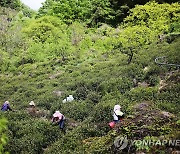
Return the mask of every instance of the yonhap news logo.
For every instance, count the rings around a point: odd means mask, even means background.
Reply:
[[[116,138],[114,142],[114,146],[120,150],[122,150],[126,148],[128,144],[128,141],[127,136],[122,137],[124,136],[120,136]]]
[[[150,138],[146,138],[145,140],[145,138],[141,140],[140,139],[138,140],[130,140],[126,137],[128,136],[120,136],[116,137],[114,141],[114,145],[116,149],[121,150],[125,149],[125,148],[134,146],[137,147],[142,147],[149,146],[147,147],[156,146],[161,146],[176,147],[180,147],[180,141],[179,139],[173,140],[174,139],[165,140],[164,138],[164,140],[156,138],[157,139]]]

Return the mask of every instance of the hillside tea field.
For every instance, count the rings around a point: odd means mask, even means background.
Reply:
[[[84,154],[143,153],[165,153],[172,154],[180,152],[179,142],[180,138],[180,49],[180,3],[175,1],[164,1],[124,2],[103,0],[82,0],[78,1],[46,0],[41,8],[36,12],[32,10],[17,0],[0,2],[0,101],[1,105],[8,100],[12,111],[0,111],[0,153],[25,154],[75,154]],[[120,122],[116,123],[114,128],[109,128],[109,122],[113,121],[113,109],[116,104],[120,104],[124,117]],[[65,117],[65,126],[63,131],[51,120],[54,112],[59,110]],[[36,111],[30,112],[29,105],[32,100],[35,104]],[[69,95],[73,96],[74,100],[63,102]],[[154,60],[158,58],[158,63]]]

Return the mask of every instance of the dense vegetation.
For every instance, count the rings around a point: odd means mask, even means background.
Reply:
[[[62,0],[47,0],[39,10],[35,12],[24,6],[18,1],[9,1],[3,0],[0,4],[0,100],[1,103],[8,99],[15,112],[1,112],[1,117],[8,119],[8,123],[4,118],[0,122],[1,143],[0,152],[8,151],[12,153],[100,153],[131,153],[141,151],[152,153],[166,153],[176,151],[178,147],[158,146],[160,147],[135,145],[128,149],[128,147],[120,151],[114,145],[114,141],[116,137],[125,135],[130,139],[158,140],[159,138],[168,140],[173,139],[179,139],[180,135],[179,124],[180,126],[180,108],[179,101],[180,96],[179,67],[163,65],[159,65],[154,62],[156,57],[165,57],[164,62],[172,64],[180,65],[180,3],[173,1],[135,1],[97,0],[77,0],[66,1]],[[126,114],[124,121],[118,125],[113,130],[109,128],[108,124],[112,119],[112,110],[115,104],[120,104],[123,110]],[[50,119],[55,110],[59,110],[67,117],[66,126],[66,134],[62,133],[57,126],[52,125]],[[34,100],[40,110],[47,114],[45,118],[42,115],[32,116],[27,113],[26,109],[30,100]],[[62,100],[70,94],[74,95],[75,101],[68,103],[62,103]],[[146,106],[144,108],[138,107],[142,105]]]

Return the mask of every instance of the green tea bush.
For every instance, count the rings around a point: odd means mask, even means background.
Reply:
[[[180,48],[179,42],[180,40],[180,38],[178,38],[171,44],[170,45],[169,50],[167,54],[167,58],[168,62],[167,63],[171,64],[175,64],[179,65],[180,64],[180,60],[179,56],[175,56],[178,55],[178,52]]]
[[[109,100],[105,102],[101,102],[96,105],[93,110],[91,114],[90,114],[92,117],[91,121],[92,120],[94,122],[99,122],[99,123],[103,122],[107,122],[111,120],[112,120],[112,116],[113,112],[112,113],[115,103],[116,105],[116,100]]]
[[[122,76],[125,78],[131,78],[133,81],[134,78],[138,80],[138,81],[142,81],[144,79],[145,75],[145,74],[142,68],[142,65],[132,64],[125,66],[121,69]]]
[[[178,103],[171,102],[173,101],[163,100],[158,100],[156,103],[157,107],[161,109],[162,110],[167,111],[176,115],[179,116],[179,108],[177,104]]]
[[[79,126],[71,131],[71,132],[66,133],[64,137],[62,138],[60,138],[55,142],[49,146],[45,152],[46,153],[80,153],[82,152],[83,154],[82,141],[82,140],[89,136],[95,136],[97,132],[94,126],[92,125],[86,124],[82,124],[84,125]]]
[[[53,112],[52,110],[56,108],[56,106],[58,110],[60,105],[61,107],[61,103],[62,99],[56,96],[52,96],[48,94],[44,94],[46,95],[40,95],[37,100],[38,104],[37,104],[39,108],[42,108],[46,110],[51,110]]]
[[[84,139],[85,144],[84,146],[85,152],[89,154],[92,153],[101,153],[108,154],[111,148],[112,144],[112,143],[114,140],[114,136],[110,134],[112,133],[110,131],[107,135],[100,137],[89,138],[85,140]]]
[[[64,15],[68,16],[67,11],[77,10],[77,7],[69,8],[71,2],[67,2],[68,6],[63,10],[57,11],[63,5],[52,1],[52,6],[59,5],[50,9],[48,5],[48,11],[55,11],[58,17],[46,16],[34,19],[23,19],[23,14],[19,13],[15,22],[11,24],[15,27],[18,25],[23,27],[23,40],[21,32],[17,31],[18,35],[11,37],[15,29],[10,30],[11,25],[7,22],[2,22],[5,26],[5,31],[0,30],[0,45],[2,45],[0,52],[0,101],[10,100],[11,106],[16,112],[1,112],[0,114],[7,118],[9,122],[7,134],[9,140],[8,144],[5,148],[11,153],[95,153],[108,153],[115,137],[108,133],[110,129],[108,123],[113,120],[113,111],[114,105],[118,104],[122,106],[122,111],[128,119],[129,127],[122,127],[122,130],[128,134],[133,136],[133,132],[139,131],[140,128],[134,128],[131,122],[132,113],[134,112],[134,104],[147,100],[152,102],[159,108],[179,116],[179,87],[177,71],[168,72],[177,69],[158,65],[154,63],[154,58],[162,56],[166,56],[168,63],[179,63],[178,51],[179,47],[179,40],[177,36],[169,41],[168,39],[158,40],[158,35],[164,33],[173,32],[173,26],[177,34],[178,29],[176,25],[178,18],[179,4],[158,4],[155,2],[151,2],[145,5],[140,5],[131,10],[130,15],[125,19],[124,23],[117,28],[113,28],[106,25],[96,28],[91,29],[83,23],[68,23],[76,19],[73,15],[68,19],[58,13],[66,11]],[[63,113],[67,119],[66,124],[66,134],[62,133],[58,127],[51,124],[50,119],[55,111],[58,110]],[[35,102],[38,109],[49,111],[48,119],[40,117],[32,117],[25,111],[31,99]],[[95,9],[94,18],[87,21],[90,25],[98,22],[93,20],[101,16],[103,12],[98,15],[99,9]],[[62,100],[72,93],[75,100],[71,102],[62,103]],[[164,127],[158,130],[157,134],[166,134],[171,135],[170,131]],[[165,81],[166,85],[162,89],[158,89],[160,79]],[[138,83],[147,82],[147,88],[142,87],[138,87]],[[122,133],[121,128],[117,124],[117,133]],[[44,6],[39,13],[42,14],[47,10]],[[103,2],[92,2],[96,4],[106,4]],[[62,22],[60,18],[69,24],[68,26]],[[57,95],[56,91],[60,91],[61,94]],[[51,1],[46,1],[47,5]],[[88,4],[87,1],[82,5]],[[47,12],[52,15],[53,12]],[[63,4],[67,4],[64,0]]]
[[[146,78],[149,78],[151,76],[158,76],[156,75],[161,74],[165,72],[166,70],[167,69],[160,66],[153,64],[155,65],[152,65],[146,74]]]
[[[136,101],[134,100],[138,101],[149,100],[153,100],[157,98],[157,94],[158,90],[156,87],[150,87],[146,88],[140,87],[136,87],[138,88],[134,88],[130,90],[130,91],[126,93],[127,97],[132,101]]]
[[[83,153],[84,152],[83,141],[85,139],[90,138],[88,137],[103,136],[101,135],[105,133],[103,132],[101,132],[103,128],[97,129],[97,125],[92,123],[90,124],[89,122],[90,118],[86,119],[81,125],[74,129],[70,132],[66,133],[64,137],[62,138],[60,138],[55,142],[49,146],[45,152],[46,153],[79,153]]]
[[[80,86],[82,87],[77,87],[75,94],[75,97],[80,100],[80,99],[85,100],[87,98],[88,94],[89,91],[85,85]]]
[[[75,119],[73,120],[81,121],[85,120],[89,115],[92,112],[90,111],[93,107],[93,104],[87,103],[83,101],[84,102],[78,102],[74,101],[72,102],[67,102],[63,104],[62,105],[60,109],[60,111],[66,116],[64,117]]]
[[[8,139],[6,133],[5,135],[5,130],[7,130],[7,123],[8,121],[4,118],[1,117],[0,122],[0,141],[1,139],[0,148],[0,153],[8,153],[6,152],[4,147],[6,146]]]
[[[168,87],[159,93],[158,94],[158,98],[157,96],[158,100],[157,101],[161,109],[162,108],[168,110],[168,111],[179,115],[179,111],[178,113],[179,107],[179,89],[180,91],[179,87],[180,88],[179,84],[176,84],[176,85]]]
[[[151,86],[155,86],[159,84],[160,80],[160,78],[156,75],[152,76],[150,76],[149,79],[149,81],[148,81],[150,85]]]
[[[124,93],[129,90],[131,89],[129,88],[131,88],[133,84],[132,85],[132,80],[131,82],[128,78],[124,77],[120,77],[118,78],[112,78],[107,81],[103,81],[100,85],[99,89],[101,89],[102,93],[109,93],[115,91],[119,91],[120,93]]]
[[[101,97],[101,95],[97,92],[94,91],[90,91],[87,96],[87,102],[92,104],[96,104],[100,101]]]
[[[52,126],[50,122],[39,119],[32,119],[29,115],[28,119],[19,121],[17,120],[13,121],[12,124],[14,124],[9,126],[9,130],[12,131],[12,135],[10,136],[10,140],[8,144],[8,149],[11,151],[9,152],[20,153],[27,153],[25,152],[32,153],[41,153],[43,152],[43,148],[45,148],[50,144],[59,138],[62,134],[57,126]],[[13,143],[14,140],[16,140],[16,143]]]
[[[30,118],[31,119],[26,112],[21,110],[22,111],[18,110],[20,111],[5,112],[1,113],[5,116],[6,116],[7,119],[12,122],[12,121],[16,122],[14,121],[22,121],[20,120],[24,121],[29,119]],[[10,122],[9,125],[11,124]]]

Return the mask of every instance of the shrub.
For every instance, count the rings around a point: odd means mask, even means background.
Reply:
[[[24,120],[18,121],[16,118],[16,121],[11,121],[12,126],[11,124],[9,127],[9,128],[12,133],[12,135],[10,135],[10,140],[8,144],[8,150],[9,148],[10,152],[17,153],[27,153],[25,152],[32,153],[42,153],[43,149],[44,148],[45,148],[50,144],[60,137],[61,137],[62,133],[58,132],[60,131],[58,127],[56,126],[52,126],[50,123],[50,122],[39,119],[32,119],[31,117],[27,117],[29,118]],[[15,143],[13,142],[16,141]],[[32,124],[33,122],[33,126]]]
[[[91,104],[84,102],[78,102],[74,101],[72,102],[67,102],[61,106],[60,110],[65,116],[65,117],[69,118],[73,118],[74,120],[81,121],[85,120],[89,115],[92,112],[90,111],[93,107],[93,104]]]
[[[149,82],[150,86],[155,86],[159,84],[160,78],[156,75],[152,76],[149,77]]]
[[[123,94],[124,93],[129,90],[131,89],[129,88],[131,88],[133,84],[132,85],[132,80],[131,82],[128,78],[124,77],[121,77],[117,78],[111,78],[107,81],[103,81],[100,85],[99,88],[103,94],[108,93],[115,91],[118,91]]]
[[[112,114],[113,108],[116,103],[116,100],[109,100],[105,102],[101,102],[97,104],[93,110],[94,111],[90,114],[92,117],[92,122],[99,122],[99,123],[103,122],[107,122],[111,120],[112,118]]]
[[[7,128],[6,124],[7,126],[7,120],[5,118],[1,118],[0,121],[0,141],[1,139],[0,148],[0,153],[6,153],[5,148],[4,150],[5,145],[6,147],[7,141],[8,140],[6,134],[4,132]]]
[[[142,87],[136,87],[138,88],[134,88],[130,90],[130,91],[126,93],[127,97],[132,101],[136,101],[149,100],[153,100],[157,98],[157,93],[158,89],[153,87],[144,88]]]

